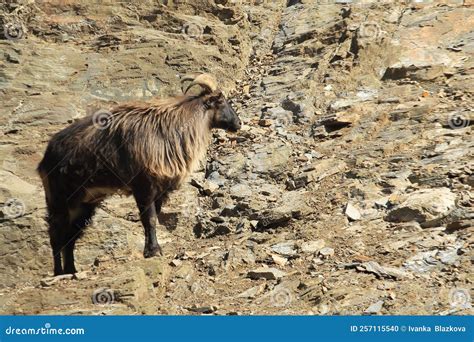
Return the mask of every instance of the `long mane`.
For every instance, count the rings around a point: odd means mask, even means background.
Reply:
[[[206,111],[201,98],[196,96],[181,96],[167,99],[155,99],[148,103],[129,103],[117,106],[111,110],[110,126],[102,132],[106,138],[113,139],[119,136],[122,146],[134,160],[136,165],[143,165],[149,174],[161,180],[168,179],[181,183],[188,174],[195,170],[205,154],[210,140],[210,118],[206,115]]]

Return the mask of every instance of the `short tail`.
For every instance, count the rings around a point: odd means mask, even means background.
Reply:
[[[61,189],[58,182],[58,178],[56,175],[48,173],[44,168],[41,162],[37,169],[37,170],[41,178],[45,193],[45,198],[47,207],[48,217],[48,222],[52,219],[57,215],[68,216],[67,201],[64,193]]]

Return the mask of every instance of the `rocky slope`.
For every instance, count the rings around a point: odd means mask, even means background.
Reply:
[[[4,1],[0,6],[0,23],[4,29],[0,47],[1,134],[0,207],[0,313],[26,314],[467,314],[471,312],[473,226],[473,169],[474,9],[469,1],[449,1],[424,3],[325,1],[254,1],[250,4],[226,0],[174,1],[121,3],[110,1],[24,1]],[[190,71],[214,72],[245,124],[239,134],[216,132],[206,162],[183,189],[175,193],[161,215],[158,238],[164,248],[164,257],[142,258],[143,236],[133,199],[114,195],[101,206],[93,222],[77,245],[78,275],[53,278],[42,187],[34,170],[51,135],[74,120],[102,107],[133,99],[140,100],[180,93],[179,76]]]

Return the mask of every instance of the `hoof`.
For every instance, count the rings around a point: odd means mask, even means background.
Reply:
[[[73,275],[77,273],[77,271],[74,267],[74,269],[68,269],[70,270],[66,269],[64,270],[63,275]]]
[[[61,268],[61,270],[57,270],[55,269],[53,273],[53,276],[59,276],[64,274],[64,272]]]
[[[146,258],[150,258],[157,255],[162,256],[163,256],[163,253],[161,247],[158,245],[150,248],[146,248],[144,251],[144,257]]]

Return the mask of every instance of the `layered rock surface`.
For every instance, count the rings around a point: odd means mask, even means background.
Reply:
[[[358,314],[424,314],[469,313],[469,307],[452,306],[453,291],[470,291],[473,283],[471,265],[474,220],[472,187],[473,183],[473,31],[474,9],[466,1],[420,4],[299,1],[243,4],[233,1],[202,1],[161,4],[143,1],[126,4],[66,1],[56,3],[25,1],[0,5],[1,24],[9,28],[0,41],[1,59],[0,170],[0,308],[2,313],[127,314]],[[158,237],[164,248],[164,257],[142,258],[143,234],[133,199],[114,195],[103,204],[77,247],[78,276],[53,279],[42,186],[34,171],[50,136],[71,122],[101,107],[129,100],[141,100],[180,93],[179,76],[192,71],[214,72],[245,124],[238,134],[215,132],[206,162],[163,209]]]

